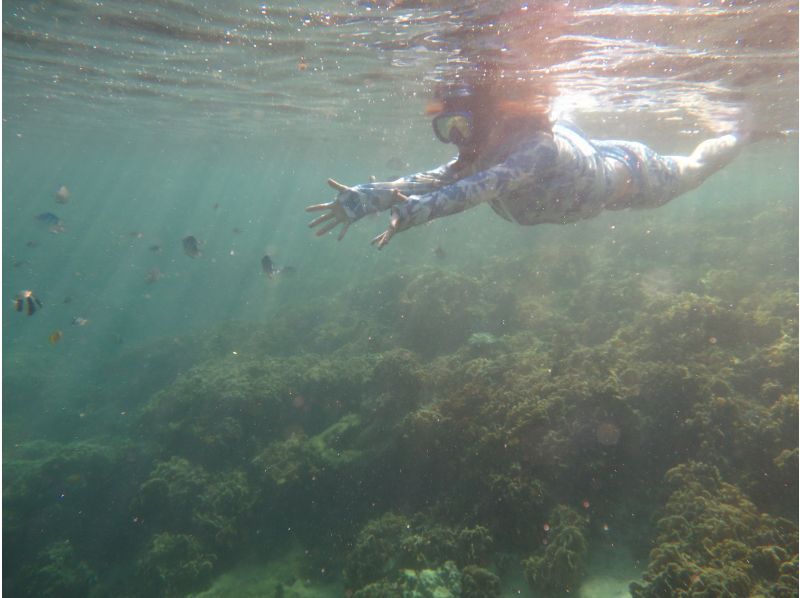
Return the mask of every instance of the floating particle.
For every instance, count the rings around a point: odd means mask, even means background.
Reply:
[[[57,191],[55,195],[55,201],[60,204],[64,204],[68,203],[71,194],[69,190],[65,185],[61,185]]]

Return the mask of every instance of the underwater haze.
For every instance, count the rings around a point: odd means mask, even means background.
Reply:
[[[3,335],[3,588],[11,597],[506,597],[797,596],[798,577],[798,9],[792,1],[539,2],[426,0],[245,2],[40,0],[3,2],[2,251]],[[662,154],[687,154],[703,139],[743,129],[764,135],[702,186],[658,209],[610,212],[575,224],[524,227],[502,220],[486,205],[400,233],[380,252],[369,241],[388,226],[388,213],[362,219],[343,238],[314,236],[305,206],[334,199],[327,177],[351,185],[429,170],[452,159],[453,147],[437,142],[425,113],[436,89],[488,57],[515,81],[550,81],[552,117],[575,122],[593,138],[641,140]]]

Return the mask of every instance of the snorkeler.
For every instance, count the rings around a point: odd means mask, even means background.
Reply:
[[[657,207],[697,187],[712,174],[732,161],[745,141],[741,135],[729,134],[702,142],[689,156],[661,156],[643,144],[629,141],[592,141],[574,125],[561,122],[551,123],[548,102],[511,102],[495,96],[488,85],[447,89],[430,112],[435,135],[442,142],[455,144],[458,149],[458,158],[432,171],[412,175],[390,182],[373,182],[350,187],[328,178],[328,184],[339,193],[334,201],[308,206],[307,212],[325,211],[309,224],[320,237],[342,223],[338,238],[342,239],[351,224],[368,214],[391,209],[389,228],[371,241],[380,249],[385,246],[396,233],[440,217],[452,215],[485,202],[504,218],[522,225],[546,223],[569,223],[596,216],[604,210]]]
[[[22,312],[25,308],[27,311],[27,315],[30,316],[43,306],[40,300],[29,290],[25,290],[18,293],[14,300],[15,308],[16,312]]]

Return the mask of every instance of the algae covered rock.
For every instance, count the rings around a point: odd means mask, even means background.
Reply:
[[[35,564],[23,570],[22,575],[23,579],[21,596],[48,598],[82,598],[88,595],[90,589],[96,580],[96,575],[85,562],[80,559],[71,543],[67,541],[58,541],[49,545],[38,554]]]
[[[421,272],[411,279],[401,293],[394,318],[402,345],[427,356],[431,356],[454,350],[467,340],[473,331],[485,330],[485,326],[494,307],[484,286],[476,278],[447,271],[428,269]]]
[[[253,459],[252,464],[258,477],[274,487],[283,487],[311,480],[323,474],[334,475],[338,469],[350,465],[363,457],[363,452],[353,445],[361,426],[361,418],[355,414],[348,414],[317,435],[309,438],[300,432],[292,434],[289,438],[271,443]]]
[[[155,535],[150,542],[149,547],[139,564],[143,586],[154,595],[162,595],[169,598],[181,596],[203,589],[211,580],[216,560],[216,556],[205,551],[199,541],[191,535],[164,532]]]
[[[485,598],[492,598],[493,594],[465,594],[462,589],[462,574],[453,561],[446,561],[441,567],[420,569],[404,569],[396,574],[392,581],[386,579],[372,583],[356,591],[352,594],[354,598],[454,598],[474,596],[481,596]]]
[[[355,546],[347,556],[344,573],[348,586],[352,588],[362,588],[380,581],[394,582],[403,570],[418,572],[437,569],[449,562],[455,567],[488,561],[491,553],[492,539],[487,529],[480,526],[456,528],[429,522],[423,517],[408,518],[392,513],[388,513],[367,523],[358,535]],[[432,573],[427,573],[421,577],[419,573],[413,576],[419,583],[414,588],[424,587]],[[406,581],[402,587],[409,587],[410,581]]]
[[[461,574],[455,564],[451,561],[446,561],[442,566],[435,569],[412,570],[408,569],[402,571],[400,585],[402,592],[403,598],[457,598],[462,595],[461,590]]]
[[[166,453],[192,459],[211,469],[223,469],[253,458],[269,442],[285,437],[288,431],[299,427],[311,434],[321,431],[345,413],[356,410],[364,396],[375,360],[371,355],[342,360],[310,356],[290,358],[270,358],[228,356],[204,362],[177,378],[173,384],[155,395],[145,408],[141,418],[142,428],[157,439]]]
[[[644,582],[631,584],[633,598],[653,598],[667,595],[674,596],[790,596],[797,588],[797,528],[792,522],[761,513],[751,501],[735,487],[722,481],[716,468],[696,461],[672,468],[666,475],[667,483],[674,489],[667,503],[664,516],[658,521],[658,534]]]
[[[387,513],[381,517],[373,520],[366,524],[359,533],[354,547],[348,555],[345,566],[344,575],[349,587],[358,588],[379,580],[393,571],[399,564],[401,554],[399,550],[399,545],[402,537],[410,526],[407,519],[397,514]]]
[[[548,596],[557,596],[569,593],[577,589],[585,573],[588,545],[587,535],[588,527],[587,520],[573,509],[560,504],[551,511],[547,542],[540,554],[534,555],[525,560],[523,564],[527,581],[534,590]]]
[[[501,582],[499,577],[487,569],[474,565],[467,565],[461,572],[461,594],[462,598],[499,598],[501,594]]]
[[[229,548],[243,535],[243,525],[255,501],[255,496],[243,471],[237,470],[222,474],[209,474],[200,466],[178,457],[174,457],[168,461],[158,463],[147,480],[142,484],[131,508],[135,517],[151,527],[192,534],[208,547]]]

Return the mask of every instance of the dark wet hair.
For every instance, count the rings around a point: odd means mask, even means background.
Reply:
[[[498,75],[495,70],[487,68],[472,75],[450,83],[443,83],[434,90],[434,100],[428,107],[427,113],[432,116],[443,112],[460,111],[469,112],[472,116],[475,133],[468,147],[461,147],[458,160],[453,167],[457,169],[468,166],[479,154],[482,147],[493,130],[498,126],[507,126],[510,119],[522,126],[535,130],[550,132],[552,128],[550,117],[550,99],[555,94],[553,88],[542,81],[510,81]]]

